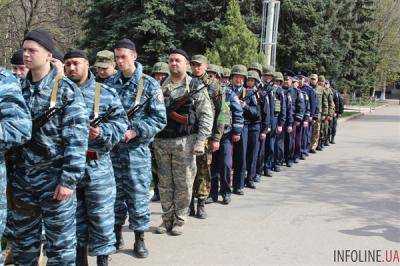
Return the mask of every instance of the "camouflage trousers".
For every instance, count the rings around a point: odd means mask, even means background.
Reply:
[[[7,182],[6,175],[6,170],[4,162],[0,164],[0,239],[1,239],[5,228],[7,215],[7,207],[6,186]],[[0,266],[2,263],[2,252],[0,252]]]
[[[315,150],[317,147],[319,142],[321,127],[321,120],[319,119],[314,121],[312,134],[311,139],[310,149],[313,150]]]
[[[174,225],[183,225],[187,218],[187,213],[191,198],[193,183],[197,170],[196,163],[196,158],[192,152],[196,137],[192,135],[190,136],[171,139],[156,139],[154,142],[154,150],[158,167],[159,187],[160,197],[163,213],[162,218],[164,222],[171,223]]]
[[[99,160],[93,161],[88,161],[83,179],[79,183],[77,187],[77,210],[76,214],[77,232],[77,244],[81,247],[88,247],[88,251],[90,256],[107,255],[115,252],[115,240],[114,226],[115,220],[114,207],[116,192],[116,186],[110,156],[107,154],[102,156]]]
[[[12,196],[15,201],[15,206],[13,206],[13,214],[15,240],[12,244],[12,252],[14,261],[16,265],[37,265],[40,254],[40,250],[42,241],[42,232],[44,228],[46,242],[44,247],[48,260],[46,265],[75,265],[76,247],[76,226],[75,222],[76,202],[76,197],[75,192],[68,200],[58,201],[53,199],[54,193],[58,183],[58,178],[62,172],[60,165],[52,164],[46,167],[27,169],[23,167],[18,167],[16,171],[16,175],[11,184],[12,192]]]
[[[111,154],[116,184],[116,197],[114,209],[115,213],[115,225],[124,225],[128,213],[129,215],[129,227],[131,230],[144,232],[143,231],[149,230],[150,224],[149,190],[152,177],[151,168],[151,156],[149,148],[147,145],[140,145],[132,147],[125,147],[121,148],[116,152]]]
[[[193,185],[193,196],[196,198],[201,199],[205,199],[209,196],[211,185],[211,168],[212,154],[208,152],[204,154],[196,157],[197,172]]]

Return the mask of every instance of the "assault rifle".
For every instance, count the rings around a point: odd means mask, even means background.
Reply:
[[[113,115],[117,109],[117,107],[110,107],[107,112],[103,115],[98,117],[90,122],[90,126],[94,128],[99,126],[101,124],[107,122],[111,115]]]

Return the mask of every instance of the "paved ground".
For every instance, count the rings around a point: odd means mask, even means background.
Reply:
[[[363,250],[367,249],[396,250],[400,252],[400,105],[392,105],[365,116],[341,124],[336,144],[315,155],[311,155],[307,160],[290,169],[285,167],[283,172],[276,174],[271,178],[265,178],[256,190],[245,190],[245,196],[234,196],[231,205],[212,204],[207,206],[209,219],[202,221],[191,218],[186,227],[184,236],[176,237],[146,233],[147,244],[151,254],[148,259],[142,260],[132,257],[129,249],[114,255],[110,265],[316,265],[333,265],[333,253],[335,249],[350,249]],[[152,226],[160,224],[160,204],[152,204]],[[128,245],[133,246],[133,233],[126,229],[125,238]]]

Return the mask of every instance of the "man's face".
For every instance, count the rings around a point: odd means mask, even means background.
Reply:
[[[281,87],[282,87],[283,82],[279,80],[279,82],[277,79],[275,82],[274,80],[274,85]]]
[[[292,84],[292,80],[290,79],[288,79],[283,82],[283,87],[289,88],[289,86],[290,88]]]
[[[267,83],[271,82],[273,77],[270,75],[262,75],[262,77],[263,81]]]
[[[82,80],[88,76],[85,75],[87,75],[89,68],[89,63],[86,59],[82,58],[71,58],[65,61],[65,73],[68,78],[77,83],[83,82],[85,80]]]
[[[303,87],[305,83],[305,79],[304,78],[300,78],[299,82],[299,86],[302,87]]]
[[[234,76],[233,74],[232,81],[233,85],[236,86],[242,86],[244,84],[245,78],[243,75],[239,75],[235,74]]]
[[[216,74],[218,73],[212,72],[207,72],[207,73],[211,79],[218,80],[220,79],[218,75]]]
[[[195,62],[190,62],[190,64],[192,71],[193,75],[197,77],[200,77],[204,75],[208,66],[207,64]]]
[[[137,53],[134,51],[129,49],[123,48],[118,48],[114,50],[114,51],[116,63],[119,69],[123,72],[127,70],[131,69],[134,67],[134,63],[137,58]]]
[[[317,84],[317,79],[313,78],[310,79],[310,84],[314,86],[318,85]]]
[[[24,65],[30,70],[34,70],[42,67],[47,63],[49,63],[52,57],[52,54],[39,44],[37,42],[30,40],[25,40],[23,44],[23,51],[24,49],[23,57]]]
[[[246,83],[247,87],[251,88],[255,86],[256,82],[257,81],[253,78],[248,78],[246,81]]]
[[[12,68],[12,73],[18,77],[22,79],[24,79],[26,76],[29,70],[25,65],[13,65]]]
[[[296,81],[294,82],[293,83],[293,87],[297,89],[299,87],[299,83],[300,82]]]
[[[187,69],[187,61],[185,57],[183,55],[179,54],[170,54],[168,62],[171,74],[179,75],[177,74],[185,74]]]
[[[96,67],[96,71],[99,78],[100,77],[102,79],[106,79],[113,75],[115,71],[115,69],[114,64],[111,63],[110,62],[106,68],[98,67]]]
[[[318,85],[324,87],[325,87],[325,82],[321,81],[318,81]]]
[[[164,73],[154,73],[153,75],[154,79],[155,79],[160,83],[164,80],[166,80],[164,79],[168,76]]]

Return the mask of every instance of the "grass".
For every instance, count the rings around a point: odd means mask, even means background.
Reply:
[[[360,112],[354,111],[345,111],[340,118],[343,118],[351,116],[356,114],[360,114]]]
[[[385,101],[375,100],[370,99],[358,98],[358,99],[350,101],[350,106],[368,107],[373,108],[380,106],[386,103]]]

